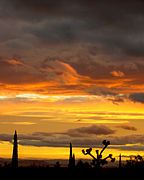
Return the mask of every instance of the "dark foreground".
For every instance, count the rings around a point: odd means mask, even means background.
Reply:
[[[59,180],[72,179],[76,180],[79,179],[99,179],[123,179],[143,179],[144,177],[144,168],[140,169],[130,169],[126,168],[122,169],[114,168],[105,168],[98,171],[99,170],[93,169],[78,169],[58,168],[20,168],[16,169],[8,168],[1,168],[0,171],[0,175],[1,179],[42,179],[61,179]]]

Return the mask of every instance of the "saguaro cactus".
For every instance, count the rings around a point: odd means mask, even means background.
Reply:
[[[115,162],[115,158],[112,157],[112,154],[109,154],[107,157],[103,158],[102,159],[102,154],[104,151],[108,146],[109,144],[110,146],[110,141],[108,141],[104,140],[102,143],[104,146],[100,152],[98,151],[100,150],[96,150],[96,158],[92,153],[92,148],[89,148],[85,150],[83,148],[82,153],[85,155],[89,155],[93,158],[92,165],[97,168],[100,168],[102,165],[107,164],[107,159],[111,159],[111,162]]]

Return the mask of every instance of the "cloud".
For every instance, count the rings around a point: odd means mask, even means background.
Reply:
[[[129,99],[134,102],[139,103],[144,103],[144,93],[143,92],[141,93],[133,93],[129,95]]]
[[[21,61],[17,59],[10,59],[5,62],[7,62],[12,65],[23,65],[25,64]]]
[[[73,84],[77,84],[79,80],[80,76],[76,71],[75,69],[70,66],[70,65],[59,60],[52,61],[47,59],[48,60],[44,60],[41,66],[41,69],[40,70],[46,75],[48,79],[51,78],[55,80],[55,81],[59,81],[61,83],[66,84],[64,83]]]
[[[1,134],[0,136],[0,140],[3,141],[7,141],[11,142],[12,140],[12,135],[6,134]]]
[[[30,87],[13,87],[13,89],[18,90],[32,91],[34,90],[38,93],[49,93],[53,92],[56,94],[83,94],[87,93],[94,94],[113,94],[126,93],[136,92],[142,89],[143,79],[141,78],[143,74],[143,47],[144,25],[143,1],[134,1],[130,4],[127,0],[124,4],[121,0],[117,2],[113,1],[110,3],[105,0],[101,1],[94,1],[90,2],[86,0],[71,1],[67,0],[56,1],[48,0],[32,0],[28,1],[16,0],[12,1],[8,0],[1,0],[0,5],[1,9],[0,16],[0,23],[1,29],[0,38],[0,42],[1,55],[4,60],[0,60],[0,82],[7,84],[35,84],[37,88],[31,90]],[[117,98],[113,103],[122,102],[122,98]],[[18,59],[12,58],[14,54],[23,58]],[[43,86],[38,83],[48,83]],[[120,79],[119,83],[116,78]],[[116,14],[114,18],[113,14]]]
[[[117,77],[124,77],[125,75],[123,72],[119,71],[112,71],[111,74],[112,76]]]
[[[90,97],[89,95],[85,95],[81,96],[79,95],[77,96],[68,96],[64,98],[57,100],[58,103],[63,103],[61,104],[68,103],[82,103],[90,101],[96,101],[96,98],[94,97]]]
[[[136,131],[137,131],[137,128],[133,126],[123,125],[121,125],[116,127],[121,128],[125,130]]]
[[[59,18],[55,18],[57,19],[52,19],[48,21],[43,21],[38,24],[36,24],[28,28],[27,27],[27,32],[33,35],[41,42],[47,45],[48,44],[52,43],[56,44],[65,43],[74,43],[78,41],[78,35],[80,30],[80,26],[84,24],[81,20],[75,20],[72,18],[62,18],[64,19],[60,21]],[[75,29],[76,27],[76,31]]]
[[[129,4],[128,2],[123,3],[119,2],[117,4],[112,0],[112,4],[105,1],[99,2],[94,1],[90,3],[87,1],[84,2],[80,1],[72,1],[74,2],[64,0],[60,2],[45,1],[38,1],[23,2],[19,0],[16,0],[13,4],[15,8],[15,5],[21,9],[23,13],[18,12],[21,18],[25,18],[28,22],[28,16],[26,13],[27,12],[31,18],[30,19],[34,20],[32,13],[41,20],[45,20],[48,15],[49,17],[49,24],[48,22],[38,27],[29,28],[30,32],[39,38],[44,41],[56,43],[65,42],[70,42],[74,40],[77,42],[90,43],[99,45],[97,52],[104,51],[104,53],[117,54],[121,55],[122,54],[133,56],[143,56],[143,45],[144,43],[142,39],[144,26],[143,25],[143,18],[144,16],[142,7],[143,3],[141,1]],[[121,15],[121,20],[117,22],[117,20]],[[116,13],[115,17],[111,16]],[[128,11],[127,7],[131,7]],[[133,29],[129,28],[133,25]],[[104,7],[103,2],[106,3]],[[24,10],[25,14],[23,16]]]
[[[144,26],[143,25],[144,16],[143,9],[143,1],[136,1],[136,0],[131,3],[128,1],[124,3],[119,1],[117,3],[114,1],[108,2],[104,0],[102,1],[95,1],[91,2],[78,0],[71,1],[65,0],[58,1],[46,0],[39,1],[39,0],[34,1],[34,0],[27,1],[17,0],[12,1],[8,0],[2,1],[1,2],[2,11],[0,15],[4,18],[2,19],[6,18],[17,22],[18,27],[16,33],[12,33],[9,39],[13,38],[15,39],[22,38],[20,35],[23,31],[24,35],[31,35],[43,42],[52,43],[60,43],[60,44],[64,42],[71,43],[74,41],[83,43],[94,44],[96,48],[96,54],[111,54],[111,55],[115,54],[120,56],[124,55],[129,56],[143,56],[143,37],[142,39]],[[120,61],[124,61],[128,58],[123,56],[123,59]],[[36,43],[30,42],[35,45],[36,47]],[[116,62],[120,60],[115,59]],[[119,21],[119,16],[121,18]],[[115,14],[115,17],[112,15]],[[5,9],[9,9],[6,11]]]
[[[5,90],[18,93],[21,92],[21,94],[71,94],[88,95],[109,96],[113,97],[117,96],[117,91],[116,93],[113,89],[106,87],[102,87],[104,86],[108,86],[104,84],[106,83],[98,83],[97,80],[91,78],[91,77],[84,75],[79,74],[75,68],[69,64],[61,60],[52,60],[48,58],[38,63],[34,66],[29,63],[28,63],[17,58],[12,58],[8,59],[2,58],[0,60],[0,75],[1,85],[6,86]],[[24,97],[21,98],[17,96],[17,100],[19,99],[23,100]],[[103,84],[103,86],[100,85]]]
[[[34,83],[42,81],[43,78],[41,73],[39,72],[33,67],[28,64],[24,64],[24,62],[20,60],[16,59],[11,59],[1,58],[0,61],[0,79],[1,83],[6,84],[15,84],[20,85],[18,84]]]
[[[69,142],[72,142],[74,147],[78,147],[82,148],[83,147],[100,147],[101,144],[104,139],[110,140],[111,143],[110,148],[114,149],[123,150],[127,150],[142,151],[144,143],[143,138],[144,140],[144,136],[142,135],[134,134],[136,135],[122,136],[99,136],[98,134],[97,138],[96,138],[92,136],[84,136],[78,137],[75,136],[71,137],[67,135],[63,134],[52,133],[36,132],[38,133],[28,134],[29,135],[22,134],[18,134],[19,144],[24,146],[28,146],[47,147],[69,147]],[[3,141],[7,141],[11,143],[12,143],[12,140],[13,136],[8,134],[0,134],[0,140]]]
[[[106,126],[94,125],[92,126],[84,127],[73,129],[69,129],[68,131],[64,132],[54,132],[50,133],[44,132],[37,132],[30,134],[24,135],[26,134],[18,134],[19,144],[27,146],[27,145],[32,146],[44,146],[63,147],[67,147],[71,141],[73,142],[76,147],[88,145],[94,143],[98,144],[99,141],[102,141],[101,135],[110,135],[115,133],[115,131]],[[0,137],[1,141],[7,141],[12,142],[12,135],[6,134],[0,134]],[[98,140],[93,139],[93,136],[90,139],[90,135],[94,135],[98,136]]]
[[[125,101],[125,96],[121,96],[117,95],[118,96],[114,96],[108,99],[114,103],[112,104],[119,105],[120,103],[124,103]]]
[[[121,150],[126,151],[144,151],[144,145],[140,145],[134,144],[136,145],[129,145],[121,146],[123,145],[119,146],[113,146],[112,148]]]
[[[75,93],[77,90],[79,94],[84,93],[84,89],[86,84],[86,81],[90,79],[77,73],[77,71],[71,66],[70,65],[59,60],[45,60],[40,63],[40,66],[34,65],[36,66],[32,66],[32,65],[17,59],[2,59],[4,58],[0,59],[0,77],[1,85],[8,87],[4,89],[19,92],[28,92],[28,94],[34,94],[33,91],[36,94],[40,93],[41,94],[58,94],[70,92]],[[17,99],[20,98],[17,95]]]
[[[86,90],[89,94],[96,95],[111,96],[115,96],[118,94],[111,89],[106,87],[94,86],[91,87],[86,89]]]
[[[144,143],[144,135],[142,134],[135,134],[123,136],[118,136],[110,134],[104,135],[106,134],[98,134],[95,136],[91,136],[93,132],[89,128],[85,127],[89,130],[87,132],[87,136],[83,133],[84,129],[82,127],[82,130],[79,128],[76,129],[77,132],[72,131],[73,135],[69,134],[69,131],[65,132],[67,133],[59,132],[48,133],[46,132],[37,132],[30,134],[18,134],[19,145],[28,146],[47,147],[69,147],[69,142],[72,142],[74,147],[99,147],[104,139],[108,139],[111,143],[110,148],[122,150],[131,150],[140,151],[143,149]],[[0,140],[3,141],[7,141],[11,143],[12,143],[13,136],[9,134],[0,134]],[[81,134],[81,136],[78,135]],[[75,134],[78,133],[80,134]]]
[[[71,136],[80,136],[95,135],[105,135],[114,134],[115,132],[115,131],[106,126],[102,125],[101,126],[99,125],[94,125],[87,127],[83,127],[75,129],[71,129],[67,131],[69,132],[65,133]]]

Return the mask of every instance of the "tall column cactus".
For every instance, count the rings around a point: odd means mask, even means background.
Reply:
[[[115,162],[115,158],[112,157],[112,154],[109,154],[107,157],[103,158],[102,159],[102,154],[104,151],[108,146],[109,144],[110,146],[110,141],[108,141],[104,140],[102,143],[104,146],[101,151],[97,150],[96,151],[96,155],[95,157],[92,153],[92,148],[89,148],[85,150],[83,148],[82,153],[85,155],[89,155],[91,156],[93,160],[92,163],[93,161],[92,165],[97,168],[99,168],[105,164],[107,164],[108,161],[106,160],[110,159],[112,161],[110,162]]]
[[[18,143],[17,138],[17,134],[16,130],[14,135],[13,142],[13,148],[12,161],[12,166],[13,168],[17,168],[18,166]]]
[[[72,149],[72,143],[70,143],[70,148],[69,161],[68,167],[70,168],[74,168],[75,166],[75,154],[73,154]]]
[[[122,157],[120,153],[119,158],[119,168],[123,167],[122,166]]]

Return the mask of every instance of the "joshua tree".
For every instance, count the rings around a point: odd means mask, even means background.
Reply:
[[[104,140],[102,143],[104,146],[100,152],[98,151],[100,150],[96,150],[96,157],[90,152],[92,152],[92,148],[89,148],[85,150],[83,148],[82,153],[85,155],[89,155],[93,158],[92,165],[97,168],[99,168],[104,165],[107,164],[107,159],[111,159],[111,162],[115,162],[115,158],[112,157],[112,154],[109,154],[107,157],[103,158],[102,159],[102,154],[104,151],[108,146],[109,144],[110,146],[110,141],[108,141]]]

